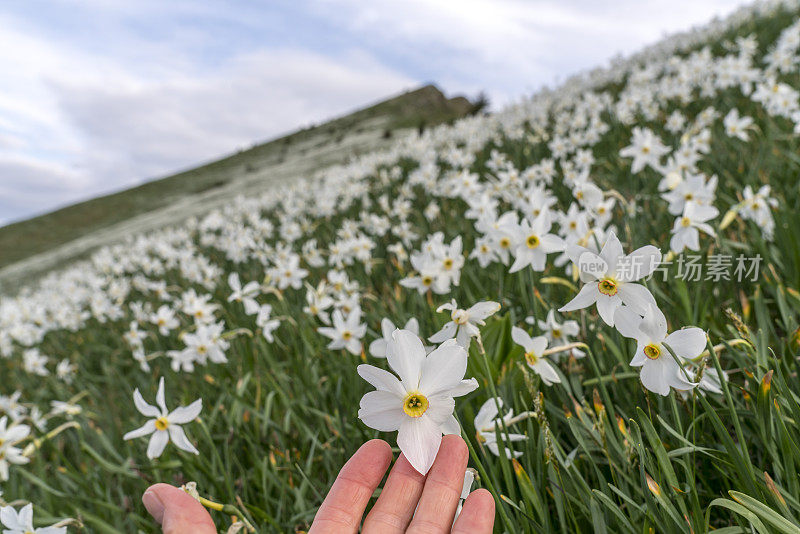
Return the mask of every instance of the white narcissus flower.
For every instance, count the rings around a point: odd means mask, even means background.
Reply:
[[[741,140],[747,142],[749,139],[747,129],[751,128],[753,124],[753,118],[746,116],[740,117],[738,110],[734,108],[726,115],[723,121],[727,135],[731,137],[736,137]]]
[[[646,287],[635,282],[651,274],[661,260],[661,252],[652,245],[643,246],[625,257],[620,241],[611,231],[599,254],[577,245],[568,247],[567,254],[579,270],[581,281],[585,283],[577,295],[568,303],[560,308],[559,312],[573,311],[591,306],[596,303],[599,316],[610,326],[614,326],[614,313],[623,303],[642,315],[649,304],[656,305],[654,297]]]
[[[630,145],[620,150],[619,154],[621,157],[632,158],[631,172],[635,174],[641,171],[647,164],[657,170],[660,166],[660,158],[671,150],[664,145],[659,137],[657,137],[649,128],[634,127],[632,132],[633,136]]]
[[[256,319],[256,325],[262,330],[262,334],[266,340],[271,344],[274,340],[272,333],[280,324],[280,320],[271,318],[272,306],[268,304],[265,304],[261,306],[260,305]]]
[[[775,223],[771,213],[770,208],[774,208],[779,205],[778,200],[772,197],[770,185],[763,185],[755,194],[749,185],[743,189],[743,200],[740,206],[740,212],[743,218],[752,220],[761,227],[762,231],[767,239],[771,240],[774,231]]]
[[[704,205],[711,205],[714,201],[718,179],[716,175],[713,175],[707,179],[704,174],[691,174],[679,183],[671,190],[662,194],[662,198],[669,203],[668,208],[668,212],[673,215],[677,216],[682,214],[687,204],[692,203]]]
[[[497,431],[509,426],[514,415],[513,410],[509,410],[506,414],[498,418],[499,413],[498,408],[503,409],[503,403],[502,399],[489,398],[481,407],[474,419],[474,427],[477,433],[477,438],[481,442],[495,455],[500,457],[500,452],[499,445],[497,441]],[[527,436],[520,434],[501,432],[500,436],[503,442],[514,442],[527,440]],[[504,446],[504,454],[509,458],[517,458],[522,456],[522,452],[516,451]]]
[[[241,302],[244,306],[245,313],[250,316],[259,312],[259,306],[255,298],[260,294],[260,285],[257,281],[252,281],[242,286],[239,276],[237,272],[231,272],[228,278],[228,284],[233,292],[228,298],[228,302]]]
[[[716,207],[697,204],[693,202],[686,203],[682,217],[681,216],[675,221],[672,231],[672,236],[670,242],[670,249],[676,253],[680,253],[686,248],[696,251],[699,251],[699,230],[713,237],[715,236],[715,230],[706,222],[716,217],[719,213]]]
[[[169,413],[165,403],[164,378],[160,377],[156,398],[157,407],[146,403],[137,388],[133,394],[134,403],[138,411],[144,415],[153,418],[138,429],[129,432],[123,436],[124,440],[134,439],[152,434],[147,450],[147,457],[151,459],[158,458],[162,453],[170,440],[180,449],[195,454],[200,453],[188,439],[180,425],[188,423],[195,419],[199,414],[202,408],[202,399],[198,399],[188,406],[178,408]]]
[[[376,339],[369,344],[369,351],[372,356],[378,358],[386,358],[386,351],[388,344],[392,339],[392,335],[396,328],[393,322],[387,318],[383,318],[381,322],[381,331],[382,337]],[[419,324],[416,318],[411,318],[406,323],[403,329],[411,332],[416,335],[419,335]]]
[[[0,520],[5,528],[2,534],[66,534],[68,527],[53,527],[55,526],[34,528],[33,525],[33,505],[29,503],[17,512],[12,506],[5,506],[0,509]]]
[[[545,321],[537,320],[533,317],[526,317],[525,322],[532,325],[538,324],[539,329],[543,331],[549,342],[555,345],[566,345],[572,342],[572,338],[579,334],[580,329],[577,321],[571,320],[567,320],[562,323],[557,321],[555,317],[555,310],[549,310]],[[570,351],[575,358],[581,358],[585,356],[585,352],[573,347]]]
[[[544,271],[546,264],[547,254],[562,251],[564,247],[564,242],[559,236],[549,233],[551,226],[551,218],[548,211],[545,210],[532,220],[525,218],[515,227],[509,230],[514,237],[515,246],[513,250],[513,254],[515,259],[509,270],[511,274],[529,266],[535,271]]]
[[[514,326],[511,333],[513,341],[524,348],[524,355],[527,365],[540,376],[546,385],[550,385],[561,382],[560,378],[552,365],[543,354],[548,345],[547,338],[543,336],[538,336],[533,338],[524,330],[518,327]]]
[[[28,437],[31,428],[27,425],[11,423],[8,427],[8,416],[4,416],[0,420],[0,480],[5,481],[9,479],[9,468],[10,464],[20,465],[29,463],[31,459],[24,455],[22,449],[14,445]]]
[[[680,360],[690,360],[700,355],[706,347],[706,334],[701,328],[693,327],[677,330],[667,336],[667,321],[661,310],[651,304],[646,311],[643,318],[629,307],[623,307],[616,311],[615,326],[622,335],[637,341],[637,349],[629,365],[641,368],[640,378],[644,386],[649,390],[664,396],[668,395],[671,386],[680,391],[691,389],[697,385],[688,379],[685,371],[664,345],[668,345]]]
[[[163,336],[169,335],[170,331],[180,326],[180,323],[176,317],[173,309],[167,305],[161,305],[155,313],[151,314],[149,321],[158,327],[159,333]]]
[[[427,339],[433,343],[440,343],[446,340],[454,338],[463,348],[468,349],[470,344],[471,338],[480,335],[479,326],[485,325],[485,319],[497,312],[502,307],[499,303],[491,301],[478,302],[466,310],[458,308],[457,302],[453,298],[450,303],[446,303],[437,308],[437,313],[446,310],[451,310],[451,321],[447,322],[440,330]]]
[[[341,310],[335,310],[332,315],[333,327],[321,327],[317,329],[319,333],[331,339],[331,341],[326,347],[331,350],[345,349],[354,355],[359,355],[362,349],[361,338],[366,334],[366,324],[361,324],[361,312],[360,308],[356,308],[345,318]]]
[[[389,372],[370,365],[359,365],[357,369],[359,375],[377,389],[362,396],[358,416],[367,426],[383,432],[398,431],[397,443],[403,453],[415,469],[422,474],[427,474],[437,454],[443,434],[460,434],[460,427],[453,414],[455,403],[454,398],[467,394],[479,386],[475,379],[463,379],[467,366],[467,352],[453,340],[449,340],[427,355],[421,339],[416,335],[406,330],[396,330],[387,346],[387,358],[389,365],[398,377]]]

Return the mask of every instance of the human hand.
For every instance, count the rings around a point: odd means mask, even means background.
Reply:
[[[472,492],[466,500],[454,525],[453,520],[462,490],[468,455],[466,444],[460,436],[448,435],[443,438],[438,454],[427,476],[419,474],[402,454],[396,462],[377,501],[364,521],[361,532],[365,534],[398,534],[403,533],[426,534],[491,534],[494,522],[494,499],[488,491],[481,489]],[[365,443],[343,467],[316,515],[309,534],[349,534],[358,532],[365,508],[392,460],[391,448],[385,441],[375,439]]]
[[[494,500],[489,492],[480,488],[469,495],[455,524],[453,520],[461,493],[468,456],[466,445],[461,437],[449,435],[444,437],[437,457],[427,476],[419,475],[402,454],[395,464],[377,501],[363,523],[362,533],[367,534],[394,534],[406,533],[429,534],[491,534],[494,522]],[[392,459],[391,448],[385,441],[375,439],[363,444],[343,467],[316,515],[309,534],[349,534],[358,532],[364,511]],[[202,505],[180,489],[164,484],[157,484],[148,488],[143,497],[143,502],[149,513],[161,524],[164,534],[216,534],[216,529],[208,513]]]

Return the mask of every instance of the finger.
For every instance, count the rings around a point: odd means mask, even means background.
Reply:
[[[363,444],[341,470],[323,503],[317,512],[309,534],[343,534],[356,532],[367,504],[375,489],[378,485],[391,461],[391,448],[385,441],[375,439]]]
[[[377,501],[364,522],[363,531],[370,534],[377,533],[382,534],[403,533],[411,520],[425,483],[425,476],[414,469],[404,455],[401,455],[392,469]]]
[[[190,532],[194,534],[216,534],[217,530],[210,516],[204,507],[191,496],[182,490],[167,484],[155,484],[146,490],[141,500],[148,512],[162,527],[164,534],[181,534]]]
[[[464,505],[453,527],[452,534],[492,534],[495,516],[495,501],[491,494],[486,489],[479,489],[472,492],[465,501]]]
[[[407,532],[423,534],[445,533],[450,532],[458,502],[462,491],[468,456],[466,444],[460,436],[454,435],[445,435],[442,440],[437,456],[428,474],[416,513],[413,518]]]

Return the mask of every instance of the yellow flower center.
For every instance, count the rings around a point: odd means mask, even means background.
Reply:
[[[460,309],[456,309],[451,313],[451,317],[452,321],[459,325],[467,324],[468,319],[468,315],[465,311]]]
[[[445,271],[446,270],[450,270],[453,266],[453,260],[449,258],[446,258],[443,263]]]
[[[607,296],[615,296],[618,290],[617,282],[610,278],[605,278],[599,282],[598,287],[599,291],[603,294]]]
[[[537,248],[540,244],[540,240],[538,236],[534,235],[530,235],[526,240],[526,245],[527,243],[528,248],[532,249]]]
[[[552,336],[555,338],[561,338],[562,336],[562,331],[559,329],[553,329],[552,332]]]
[[[569,224],[569,228],[574,230],[575,229],[577,228],[577,223],[575,221],[571,221]]]
[[[207,347],[203,345],[199,345],[198,347],[197,345],[196,352],[199,354],[205,354],[207,351]]]
[[[430,276],[423,276],[421,281],[424,287],[425,286],[429,286],[432,284],[433,280],[434,279]]]
[[[427,410],[429,406],[428,399],[423,395],[419,393],[411,393],[403,400],[403,410],[408,416],[416,418],[421,417]]]
[[[510,246],[510,239],[508,238],[502,238],[499,243],[502,249],[503,248],[509,248]]]
[[[169,425],[169,424],[168,420],[164,417],[160,417],[156,419],[155,424],[156,429],[160,431],[166,430]]]
[[[641,148],[643,154],[648,154],[650,152],[650,148],[647,146],[643,146],[642,149]]]
[[[649,359],[654,360],[658,359],[661,353],[661,349],[657,345],[653,344],[648,344],[644,349],[644,353]]]
[[[691,224],[691,220],[689,217],[685,217],[685,216],[681,218],[681,225],[684,227],[689,227]]]
[[[539,356],[532,352],[525,352],[524,356],[528,365],[532,366],[536,364],[538,362]]]
[[[693,193],[686,193],[685,195],[685,199],[686,201],[690,201],[694,199]]]
[[[351,339],[352,335],[352,333],[351,332],[346,330],[347,331],[342,332],[342,337],[344,340],[348,340]]]

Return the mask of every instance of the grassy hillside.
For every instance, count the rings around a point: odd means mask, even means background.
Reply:
[[[354,147],[341,144],[346,136],[372,131],[387,143],[403,129],[422,129],[461,118],[474,110],[473,104],[463,97],[447,98],[433,85],[428,85],[317,126],[313,126],[203,165],[123,191],[72,205],[47,214],[8,225],[0,229],[0,269],[36,254],[141,214],[158,210],[175,202],[223,188],[239,180],[244,176],[268,173],[270,167],[300,156],[310,156],[321,149],[342,146],[341,161],[374,148],[374,146]]]

